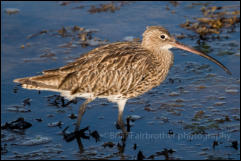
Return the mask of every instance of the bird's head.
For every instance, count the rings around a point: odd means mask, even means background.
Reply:
[[[199,55],[208,59],[218,65],[229,74],[231,75],[231,72],[220,62],[214,58],[193,48],[189,47],[178,42],[166,29],[160,26],[148,26],[143,34],[142,45],[144,48],[156,53],[165,53],[165,50],[169,50],[171,48],[177,48]]]
[[[143,47],[144,47],[150,50],[167,50],[173,47],[171,44],[171,43],[176,41],[174,37],[172,37],[168,31],[164,28],[160,26],[148,26],[143,34],[143,38],[142,43]]]

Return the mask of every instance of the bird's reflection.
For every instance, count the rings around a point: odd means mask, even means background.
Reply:
[[[62,132],[64,139],[66,142],[70,142],[76,139],[79,149],[80,154],[84,152],[84,147],[82,143],[82,139],[90,139],[90,136],[94,138],[95,138],[96,142],[99,141],[99,135],[97,131],[95,131],[91,133],[89,132],[89,136],[87,132],[88,131],[89,131],[89,126],[86,127],[77,131],[75,130],[74,132],[68,133],[65,131],[70,127],[66,127]],[[116,127],[117,129],[121,129],[120,138],[120,142],[118,142],[117,147],[120,155],[122,155],[124,153],[127,137],[128,139],[128,132],[130,132],[130,127],[128,117],[127,119],[127,125],[126,123],[127,128],[128,129],[126,129],[124,121],[121,119],[118,120],[118,124]]]
[[[66,130],[70,127],[66,127],[63,131],[62,134],[63,132],[64,140],[67,142],[69,142],[75,139],[77,140],[77,143],[79,147],[80,153],[83,153],[84,151],[83,145],[81,139],[81,138],[88,139],[89,139],[89,136],[86,135],[85,131],[89,130],[89,129],[88,125],[86,128],[80,129],[80,130],[69,133],[66,133]]]

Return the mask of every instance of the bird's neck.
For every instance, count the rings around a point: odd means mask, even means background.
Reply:
[[[159,77],[159,80],[156,85],[158,85],[163,81],[165,80],[171,67],[173,64],[173,55],[171,51],[167,49],[163,50],[161,50],[157,53],[153,53],[155,61],[153,62],[155,65],[156,71],[155,69],[156,74],[155,74],[158,79]]]
[[[156,59],[158,64],[159,64],[159,68],[162,70],[163,68],[167,68],[165,69],[169,70],[173,63],[173,56],[172,52],[168,49],[164,49],[157,51],[153,52],[153,54]]]
[[[147,50],[151,53],[153,58],[154,58],[156,66],[160,69],[160,70],[165,69],[169,70],[173,63],[173,55],[171,51],[168,49],[170,49],[169,46],[167,46],[163,48],[158,47],[157,42],[156,44],[154,40],[150,41],[148,38],[144,37],[142,42],[141,45],[141,46]]]
[[[171,64],[172,62],[173,56],[172,52],[168,49],[170,49],[170,46],[167,46],[162,48],[158,47],[157,42],[156,44],[154,40],[150,41],[149,39],[144,37],[142,42],[141,45],[142,47],[151,52],[154,57],[160,61],[158,62],[166,63],[164,64],[169,63]]]
[[[160,49],[156,48],[152,47],[154,48],[147,48],[145,49],[149,50],[156,63],[157,63],[159,67],[160,64],[160,68],[161,68],[165,67],[163,66],[168,67],[168,69],[170,68],[173,63],[173,54],[168,48],[164,48]]]

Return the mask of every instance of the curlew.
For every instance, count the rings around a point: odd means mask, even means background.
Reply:
[[[43,71],[41,75],[16,79],[13,81],[21,84],[23,88],[38,90],[44,90],[60,92],[62,96],[70,100],[79,97],[86,98],[85,102],[80,106],[75,131],[79,129],[81,119],[85,111],[86,105],[96,98],[105,98],[110,101],[118,104],[118,118],[117,122],[123,132],[126,132],[122,118],[123,111],[127,100],[138,96],[159,85],[164,81],[173,62],[173,54],[169,49],[173,47],[188,51],[206,58],[217,64],[229,74],[232,73],[221,63],[210,56],[177,42],[173,36],[164,28],[160,26],[151,26],[146,28],[145,32],[143,34],[143,38],[141,43],[137,42],[118,42],[109,44],[96,48],[81,56],[73,62],[69,63],[63,67]]]

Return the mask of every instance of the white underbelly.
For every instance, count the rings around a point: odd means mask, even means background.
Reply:
[[[79,97],[87,99],[90,98],[94,98],[92,99],[96,98],[93,93],[81,93],[81,94],[79,93],[71,95],[69,91],[61,91],[61,96],[65,97],[66,99],[71,100],[76,99],[74,98]],[[107,99],[112,102],[118,102],[116,101],[124,99],[122,95],[120,94],[118,95],[102,96],[97,96],[98,99],[99,98],[103,98]]]

